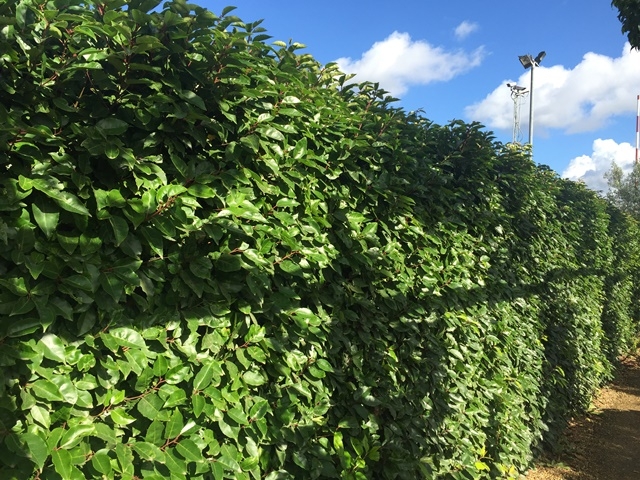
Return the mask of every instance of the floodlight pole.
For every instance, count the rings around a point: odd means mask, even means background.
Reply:
[[[636,166],[638,163],[638,151],[640,148],[640,95],[638,95],[636,103],[637,103],[638,107],[638,112],[636,115]]]
[[[533,150],[533,120],[534,98],[534,71],[536,67],[535,61],[532,61],[530,76],[530,90],[529,94],[530,100],[529,117],[529,121],[528,142],[532,152]]]
[[[519,56],[519,60],[525,69],[531,68],[530,77],[530,88],[529,95],[530,99],[529,118],[529,144],[532,151],[533,147],[533,127],[534,123],[533,119],[534,101],[534,71],[539,65],[542,60],[546,55],[546,51],[541,51],[534,59],[530,54]]]

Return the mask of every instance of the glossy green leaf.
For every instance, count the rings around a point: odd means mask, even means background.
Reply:
[[[60,215],[58,211],[48,208],[41,209],[36,203],[31,205],[34,218],[37,224],[46,236],[49,238],[55,233],[59,220]]]
[[[96,428],[92,425],[84,425],[80,424],[69,428],[69,430],[64,434],[60,440],[59,444],[59,448],[69,449],[76,445],[81,439],[93,433]]]
[[[191,462],[201,462],[204,460],[203,455],[201,449],[197,446],[195,442],[189,439],[182,439],[176,446],[177,451],[186,461]]]
[[[162,415],[163,400],[158,397],[156,393],[152,393],[142,397],[138,402],[136,406],[138,411],[147,419],[152,420],[160,419]]]
[[[130,125],[126,121],[113,117],[111,118],[106,118],[99,121],[96,125],[97,129],[105,136],[111,136],[120,135],[126,132]]]
[[[144,460],[154,462],[152,461],[157,461],[164,464],[165,457],[164,452],[157,446],[151,443],[145,442],[135,442],[132,446],[133,450]]]
[[[42,345],[43,351],[45,357],[58,362],[63,363],[65,362],[65,346],[62,340],[57,336],[53,334],[46,334],[41,338],[39,343]]]
[[[146,345],[145,341],[141,334],[137,331],[131,328],[125,327],[117,327],[109,330],[109,335],[113,337],[118,345],[125,347],[132,348],[136,348],[145,349]]]
[[[51,422],[50,415],[48,410],[41,406],[37,405],[33,405],[30,410],[31,415],[34,421],[36,422],[46,429],[50,428]]]
[[[204,363],[200,368],[193,381],[194,390],[202,390],[208,386],[211,382],[214,377],[217,378],[221,377],[223,373],[221,366],[219,362],[215,360],[211,360]]]
[[[125,426],[130,424],[136,421],[135,417],[134,417],[127,413],[124,409],[120,408],[115,408],[110,411],[110,416],[114,423],[119,426]]]
[[[114,233],[115,239],[115,245],[120,246],[127,237],[129,233],[129,229],[128,222],[124,219],[118,216],[113,216],[108,218],[111,225]]]
[[[110,475],[112,471],[111,463],[109,457],[106,453],[102,452],[96,452],[91,459],[91,463],[93,467],[99,472],[105,475]]]
[[[227,415],[235,422],[240,425],[248,425],[247,416],[244,412],[241,407],[233,407],[227,411]]]
[[[37,435],[33,433],[25,433],[20,436],[20,440],[28,450],[24,452],[28,458],[34,462],[38,469],[42,469],[49,455],[49,450],[45,441]]]
[[[61,394],[59,388],[55,384],[48,380],[42,379],[36,381],[31,385],[31,389],[34,395],[44,400],[53,401],[63,401],[63,397]]]
[[[263,385],[266,381],[263,375],[257,372],[253,371],[246,371],[242,376],[243,380],[249,385],[254,386],[258,386]]]
[[[72,462],[71,454],[67,450],[59,449],[54,449],[51,454],[52,459],[56,472],[61,476],[63,480],[72,480],[72,476],[74,469]]]
[[[91,216],[89,211],[86,207],[76,196],[69,192],[61,191],[54,194],[50,195],[56,202],[60,207],[69,212],[76,214],[82,215]]]

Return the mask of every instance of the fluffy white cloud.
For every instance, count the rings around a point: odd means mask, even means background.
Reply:
[[[470,53],[462,51],[447,51],[441,47],[437,47],[420,40],[413,41],[408,33],[394,32],[386,39],[375,44],[357,60],[349,58],[342,58],[335,60],[344,72],[357,74],[357,80],[379,82],[381,87],[388,91],[393,95],[398,96],[406,92],[411,85],[423,85],[439,81],[446,81],[479,65],[483,60],[485,53],[482,47]]]
[[[454,33],[457,39],[462,40],[469,36],[471,33],[475,32],[478,28],[478,23],[470,22],[465,20],[461,23],[455,28]]]
[[[579,180],[583,181],[592,189],[598,191],[607,191],[608,187],[604,174],[610,170],[613,162],[622,168],[625,174],[632,170],[635,159],[635,147],[628,143],[624,142],[619,144],[611,139],[598,139],[593,142],[593,152],[589,155],[582,155],[571,160],[568,166],[561,175],[564,177],[573,180]]]
[[[542,65],[534,70],[534,88],[535,130],[558,129],[571,133],[593,131],[605,125],[610,117],[635,111],[636,105],[635,94],[640,76],[640,51],[632,49],[626,44],[620,57],[614,58],[592,52],[585,54],[582,61],[571,70],[559,65],[548,67]],[[513,103],[510,97],[510,92],[506,85],[510,80],[506,80],[479,103],[467,107],[465,113],[470,119],[479,121],[494,129],[511,129],[513,121]],[[524,101],[521,112],[521,124],[526,130],[528,123],[529,101]],[[530,82],[530,74],[527,69],[516,82],[520,85],[529,87]]]

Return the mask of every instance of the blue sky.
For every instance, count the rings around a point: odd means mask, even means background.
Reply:
[[[234,14],[246,22],[264,19],[263,25],[274,40],[299,42],[306,45],[306,51],[323,63],[338,61],[343,69],[357,74],[357,79],[377,81],[401,99],[397,105],[407,110],[423,109],[426,117],[440,124],[456,119],[482,122],[502,142],[512,141],[513,103],[506,83],[510,82],[529,87],[529,77],[518,60],[518,55],[548,53],[534,75],[534,159],[573,179],[583,178],[594,189],[606,188],[602,176],[614,159],[625,168],[630,167],[635,157],[636,99],[640,91],[640,53],[629,49],[615,10],[608,0],[539,0],[532,2],[457,0],[442,1],[414,0],[337,0],[285,2],[269,2],[262,0],[236,0]],[[521,109],[522,141],[528,141],[529,98],[525,96]],[[195,1],[218,14],[228,4],[207,0]]]

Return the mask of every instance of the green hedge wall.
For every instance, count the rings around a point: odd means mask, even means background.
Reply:
[[[595,389],[612,376],[618,356],[633,348],[637,331],[638,225],[589,190],[531,162],[528,152],[496,142],[480,125],[457,122],[442,126],[392,106],[393,100],[372,83],[351,84],[335,65],[320,65],[297,44],[270,43],[259,22],[244,23],[224,9],[221,15],[175,0],[156,10],[157,1],[0,0],[0,389],[0,479],[85,479],[516,478],[545,443],[552,445],[569,417],[587,405]]]

